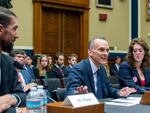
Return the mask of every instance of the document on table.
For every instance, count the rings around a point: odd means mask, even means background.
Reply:
[[[112,100],[109,102],[105,102],[105,104],[112,105],[126,106],[130,106],[135,105],[140,103],[141,97],[129,97],[125,98],[121,98]]]
[[[105,102],[105,104],[110,105],[125,106],[131,106],[136,104],[131,103],[127,103],[115,102]]]

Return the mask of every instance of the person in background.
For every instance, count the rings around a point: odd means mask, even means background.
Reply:
[[[43,54],[34,54],[33,57],[33,64],[35,68],[39,68],[38,67],[40,63],[40,59],[42,55]],[[36,75],[35,74],[35,76],[36,76]]]
[[[121,58],[117,56],[115,59],[115,64],[112,65],[110,69],[110,75],[113,76],[118,76],[119,68],[119,67],[121,63]]]
[[[99,99],[110,97],[116,98],[119,97],[125,97],[132,93],[136,92],[137,91],[133,88],[126,87],[119,90],[118,89],[114,89],[111,84],[107,77],[107,74],[104,66],[107,62],[108,61],[109,47],[108,43],[105,39],[100,37],[95,37],[97,38],[94,38],[89,42],[88,53],[89,58],[85,60],[83,60],[75,65],[73,67],[69,75],[69,82],[67,86],[67,95],[80,94],[91,92]]]
[[[65,69],[65,75],[68,76],[71,71],[71,70],[74,64],[75,65],[77,62],[78,56],[75,54],[71,54],[70,56],[69,54],[68,60],[68,64],[69,64]]]
[[[137,39],[133,39],[130,44],[129,47],[126,59],[120,66],[119,73],[119,77],[120,84],[122,87],[127,86],[134,88],[137,90],[137,93],[144,93],[146,91],[150,91],[150,59],[149,48],[146,42],[141,38],[135,38]]]
[[[51,99],[51,95],[47,89],[47,83],[46,85],[44,81],[47,79],[47,74],[50,70],[50,69],[48,65],[48,59],[47,55],[43,55],[41,54],[39,58],[39,62],[37,67],[36,68],[35,67],[33,71],[36,76],[37,80],[36,78],[37,82],[38,85],[43,85],[44,87],[44,89],[49,99],[49,101],[47,102],[52,102],[50,101]]]
[[[26,55],[25,58],[25,66],[29,72],[33,77],[35,80],[36,78],[34,74],[34,71],[35,67],[34,67],[32,58],[30,56]]]
[[[61,85],[63,88],[67,86],[66,85],[65,82],[63,78],[67,77],[66,76],[64,72],[65,72],[64,59],[65,61],[64,54],[59,52],[57,53],[56,54],[54,58],[54,64],[51,69],[51,70],[48,74],[48,78],[58,78],[60,81]]]
[[[41,55],[40,59],[38,60],[40,60],[39,63],[38,68],[37,66],[34,70],[34,75],[36,75],[36,78],[39,79],[39,84],[44,85],[44,81],[42,80],[47,79],[47,74],[50,70],[50,68],[48,66],[48,59],[46,55]]]
[[[26,98],[26,93],[24,93],[23,89],[20,83],[19,81],[18,83],[18,78],[16,70],[14,66],[13,67],[12,59],[7,55],[3,54],[2,50],[3,51],[9,53],[12,51],[15,40],[18,38],[17,30],[18,26],[17,16],[11,11],[8,9],[1,7],[0,8],[0,79],[0,112],[6,112],[10,109],[13,109],[13,113],[14,113],[16,105],[17,106],[25,106]]]
[[[34,66],[33,63],[32,65],[33,61],[31,57],[26,55],[25,58],[25,65],[30,67],[31,69],[35,67]]]
[[[16,66],[17,74],[18,72],[18,77],[19,79],[18,78],[19,81],[22,85],[25,92],[29,91],[30,88],[36,86],[35,76],[34,75],[31,71],[30,67],[27,67],[25,64],[25,58],[26,56],[25,51],[21,50],[13,50],[10,54],[10,55],[14,60],[15,61],[16,61],[22,65],[22,67],[19,66],[19,67],[15,65]]]
[[[54,64],[51,69],[50,74],[49,72],[48,78],[63,78],[67,76],[64,74],[65,68],[64,63],[64,59],[65,61],[64,54],[59,52],[55,54],[57,55],[54,57]]]
[[[48,58],[48,66],[50,69],[50,71],[53,65],[53,57],[49,55]]]

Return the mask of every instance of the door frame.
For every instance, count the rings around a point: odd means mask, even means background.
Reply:
[[[33,52],[36,54],[42,53],[42,44],[38,42],[42,42],[42,11],[42,7],[60,8],[76,11],[78,11],[82,12],[80,21],[81,25],[81,40],[80,38],[81,51],[80,49],[81,52],[79,57],[82,59],[87,57],[88,56],[87,54],[89,35],[89,1],[87,0],[60,0],[62,1],[58,0],[33,0]]]

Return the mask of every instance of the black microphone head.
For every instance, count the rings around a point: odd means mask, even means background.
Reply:
[[[18,69],[24,69],[24,68],[23,64],[19,63],[21,62],[15,61],[14,60],[13,65]]]

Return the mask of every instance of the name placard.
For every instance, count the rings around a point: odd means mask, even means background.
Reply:
[[[99,104],[99,103],[94,94],[92,93],[89,93],[85,94],[81,94],[75,95],[67,96],[63,103],[63,105],[75,107],[73,108],[78,107],[79,107],[91,105]]]

